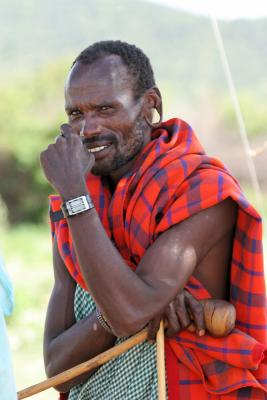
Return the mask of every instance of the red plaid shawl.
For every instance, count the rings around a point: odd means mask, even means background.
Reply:
[[[266,346],[266,302],[261,239],[262,233],[261,220],[258,214],[243,196],[237,183],[220,162],[206,155],[189,125],[177,118],[168,121],[152,133],[152,140],[144,149],[138,158],[132,171],[119,180],[115,193],[111,196],[104,179],[90,175],[87,182],[89,191],[107,234],[113,241],[122,256],[130,267],[134,270],[148,247],[153,243],[162,232],[199,211],[212,206],[229,197],[235,200],[239,207],[234,241],[231,271],[231,301],[237,309],[237,320],[236,329],[226,338],[214,338],[207,334],[200,338],[187,331],[180,332],[174,339],[166,340],[166,352],[169,399],[266,399],[267,385],[267,368],[264,353]],[[56,222],[52,222],[52,232],[56,234],[60,253],[71,275],[82,287],[86,288],[74,251],[66,220],[60,218],[60,196],[51,196],[51,214]],[[188,283],[188,288],[198,299],[210,297],[208,292],[193,276]]]

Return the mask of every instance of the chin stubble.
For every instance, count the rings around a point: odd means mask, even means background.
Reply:
[[[127,142],[121,146],[119,146],[118,142],[112,144],[116,147],[115,151],[115,155],[113,159],[105,165],[105,158],[103,161],[101,160],[102,165],[95,165],[92,169],[92,173],[95,175],[102,175],[100,176],[108,175],[117,170],[126,164],[134,159],[141,151],[144,146],[144,134],[146,125],[144,120],[139,117],[136,122],[135,126],[132,132],[129,136]]]

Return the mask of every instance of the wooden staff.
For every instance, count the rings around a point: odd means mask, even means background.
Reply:
[[[165,359],[164,338],[164,324],[163,320],[161,320],[160,325],[160,327],[157,333],[156,343],[157,351],[157,365],[158,387],[158,400],[166,400],[166,387],[165,366]]]
[[[18,399],[22,399],[26,398],[50,388],[66,382],[82,374],[100,366],[147,339],[148,335],[148,329],[146,328],[122,343],[121,343],[89,360],[63,372],[53,377],[34,385],[24,389],[18,392]],[[234,327],[236,315],[234,306],[229,303],[222,300],[207,299],[201,301],[203,307],[206,329],[213,335],[219,337],[227,336]],[[165,397],[158,398],[162,400],[166,399],[165,367],[164,354],[164,329],[163,322],[162,320],[160,330],[157,336],[157,342],[162,343],[158,345],[158,357],[162,360],[158,362],[158,371],[160,370],[160,377],[158,377],[158,381],[163,389],[165,390]]]
[[[50,388],[59,385],[76,377],[82,374],[100,366],[114,358],[147,339],[147,327],[141,331],[120,344],[115,346],[112,348],[83,363],[80,364],[57,375],[27,388],[22,390],[17,393],[18,399],[22,399],[26,398]]]

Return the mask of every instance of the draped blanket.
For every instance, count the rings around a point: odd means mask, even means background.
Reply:
[[[106,232],[130,268],[135,269],[145,252],[158,236],[174,225],[202,210],[212,206],[230,197],[239,205],[232,254],[230,285],[230,300],[237,310],[236,328],[227,338],[213,338],[207,333],[203,338],[187,331],[180,332],[175,338],[166,340],[166,357],[169,399],[265,399],[267,390],[267,374],[266,355],[267,336],[266,299],[263,267],[261,218],[243,195],[238,184],[221,162],[206,155],[190,126],[180,119],[171,119],[152,132],[151,142],[147,144],[136,161],[133,169],[118,182],[115,192],[111,196],[106,179],[89,174],[87,181],[88,189]],[[61,201],[59,196],[50,196],[50,207],[52,234],[57,236],[59,251],[71,276],[86,290],[86,287],[75,254],[67,223],[60,210]],[[200,299],[210,297],[209,292],[192,276],[186,286],[196,298]]]

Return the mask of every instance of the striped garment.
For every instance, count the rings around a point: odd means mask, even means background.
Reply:
[[[134,168],[119,181],[113,195],[110,194],[105,178],[88,175],[87,185],[97,211],[108,236],[114,243],[127,264],[134,270],[149,246],[164,232],[172,226],[200,211],[231,197],[239,206],[232,253],[230,300],[235,306],[237,313],[236,329],[226,338],[214,338],[207,334],[200,338],[187,331],[180,332],[174,339],[166,339],[166,358],[169,399],[223,399],[227,400],[246,399],[265,399],[267,390],[267,375],[266,356],[267,334],[266,301],[262,249],[262,231],[261,218],[243,195],[238,184],[221,162],[206,155],[190,126],[180,119],[171,119],[152,132],[152,140],[143,150],[136,161]],[[86,288],[75,254],[67,223],[60,210],[61,202],[59,196],[51,196],[51,221],[52,233],[57,236],[59,251],[69,272],[80,286]],[[191,277],[187,286],[193,295],[200,299],[209,297],[209,293],[195,278]]]

